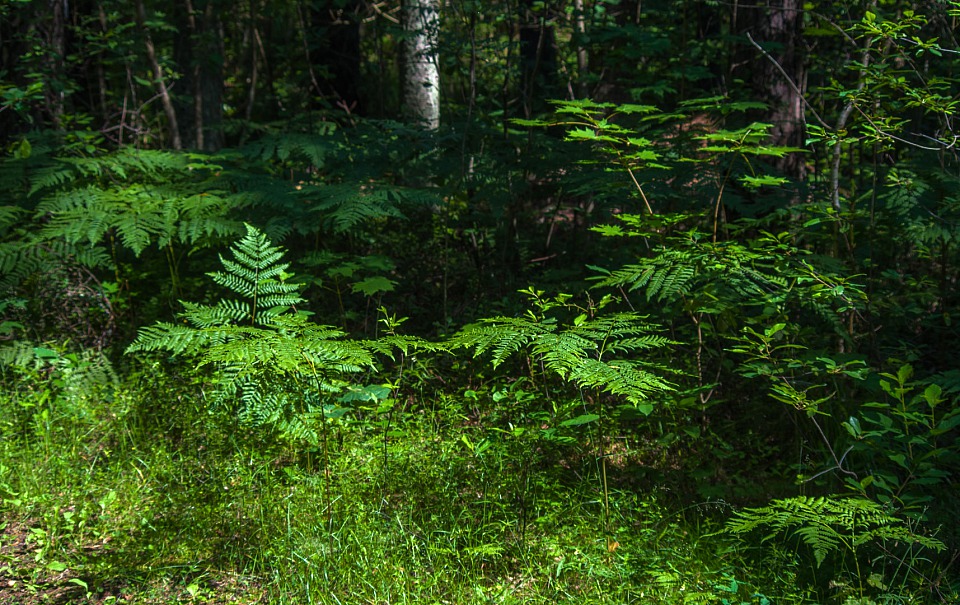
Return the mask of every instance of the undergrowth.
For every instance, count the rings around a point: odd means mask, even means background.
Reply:
[[[463,399],[449,397],[407,406],[387,437],[361,413],[334,425],[329,466],[310,471],[305,448],[279,444],[265,449],[259,436],[228,413],[210,413],[202,403],[205,385],[155,364],[142,367],[106,399],[73,400],[57,397],[58,412],[88,415],[88,422],[61,423],[50,433],[27,432],[3,441],[0,457],[4,528],[0,544],[0,573],[11,602],[39,602],[52,595],[77,603],[202,602],[435,602],[486,603],[689,602],[691,593],[703,601],[777,588],[743,576],[742,560],[731,540],[706,537],[720,529],[727,505],[710,501],[684,509],[666,490],[627,490],[627,465],[641,462],[645,451],[623,453],[621,470],[610,471],[611,541],[605,540],[602,505],[592,484],[599,477],[589,447],[568,446],[532,455],[520,482],[510,434],[476,423],[452,426],[449,417],[473,415]]]

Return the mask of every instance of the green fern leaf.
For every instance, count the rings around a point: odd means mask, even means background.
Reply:
[[[379,186],[341,184],[343,185],[328,185],[319,189],[317,193],[319,199],[312,204],[314,211],[324,214],[324,222],[336,233],[344,233],[359,224],[385,218],[405,218],[398,206],[400,198],[390,190]]]
[[[236,412],[241,420],[258,426],[269,425],[288,439],[316,439],[316,406],[311,403],[311,393],[336,391],[343,385],[337,377],[374,367],[373,352],[362,342],[345,340],[342,332],[334,328],[311,323],[305,314],[293,311],[290,307],[303,301],[296,293],[300,285],[283,282],[286,266],[281,248],[273,246],[263,233],[248,224],[247,234],[231,247],[232,261],[221,257],[224,271],[209,274],[213,280],[240,296],[241,300],[220,300],[214,306],[184,302],[185,311],[179,315],[180,324],[160,323],[142,330],[127,352],[168,351],[176,355],[195,355],[200,367],[212,367],[219,377],[213,405],[236,404]],[[321,408],[320,421],[326,420]]]

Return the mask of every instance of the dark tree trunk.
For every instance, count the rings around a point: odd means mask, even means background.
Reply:
[[[804,127],[805,121],[802,97],[806,86],[804,55],[801,48],[803,15],[801,0],[773,0],[765,7],[757,9],[752,30],[747,32],[753,42],[763,48],[765,54],[754,48],[750,49],[755,58],[747,64],[752,74],[752,85],[758,96],[769,104],[769,110],[763,120],[772,124],[772,143],[778,146],[803,147],[805,134]],[[791,153],[777,160],[776,165],[785,174],[798,179],[804,179],[807,173],[806,161],[801,153]]]
[[[47,42],[48,56],[49,81],[45,89],[47,108],[55,127],[59,128],[64,111],[65,90],[66,86],[65,61],[67,45],[67,24],[69,7],[66,0],[49,0],[49,9],[52,18]]]
[[[222,8],[216,0],[184,0],[176,5],[178,29],[185,34],[179,37],[175,49],[175,58],[182,74],[181,80],[184,91],[190,93],[180,96],[180,128],[183,138],[195,148],[204,151],[217,151],[223,146],[222,123],[224,47],[223,38],[223,28],[220,16]]]
[[[316,78],[315,86],[320,87],[315,93],[321,97],[331,97],[332,104],[352,113],[364,113],[360,92],[361,60],[360,12],[361,8],[360,0],[323,0],[312,4],[309,29],[306,33],[308,44],[309,61]]]
[[[525,0],[522,5],[519,32],[519,55],[524,116],[528,118],[541,109],[543,100],[552,95],[557,79],[557,50],[554,30],[542,8],[536,12],[532,9],[533,3],[529,0]]]

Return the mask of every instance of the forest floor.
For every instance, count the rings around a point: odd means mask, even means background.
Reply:
[[[34,520],[3,522],[0,531],[0,605],[124,605],[128,604],[161,605],[176,603],[234,604],[243,605],[264,602],[265,592],[257,579],[239,577],[234,574],[207,575],[203,583],[188,583],[172,578],[154,579],[142,585],[129,578],[104,578],[94,592],[79,570],[55,562],[44,565],[37,562],[37,556],[42,546],[37,539],[43,532]],[[91,542],[81,547],[88,558],[95,553],[109,549],[109,545],[99,542]]]

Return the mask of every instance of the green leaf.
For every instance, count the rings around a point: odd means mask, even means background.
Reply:
[[[910,470],[909,464],[907,462],[906,456],[903,454],[892,454],[887,456],[889,459],[905,469]]]
[[[332,405],[323,405],[323,416],[327,419],[338,419],[352,411],[351,408]]]
[[[35,347],[33,350],[34,355],[39,359],[49,360],[50,359],[58,359],[61,355],[56,351],[48,348],[40,347]]]
[[[740,182],[750,189],[756,189],[767,186],[778,186],[788,182],[788,180],[784,177],[778,177],[767,175],[758,177],[750,176],[743,176],[739,178]]]
[[[622,236],[627,235],[626,231],[618,225],[598,225],[590,228],[590,230],[599,233],[605,237]]]
[[[351,403],[357,401],[375,402],[384,400],[390,396],[392,390],[388,387],[374,384],[365,386],[360,388],[356,387],[350,387],[347,393],[340,397],[339,401],[343,403]]]
[[[530,127],[545,127],[550,126],[550,123],[543,120],[533,120],[525,119],[515,118],[510,120],[511,123],[519,126]]]
[[[394,290],[396,282],[385,277],[381,276],[372,276],[364,279],[352,285],[351,290],[355,293],[362,293],[367,296],[373,296],[380,293],[389,292]]]
[[[32,154],[32,148],[31,144],[27,138],[22,138],[17,148],[15,155],[18,159],[22,159],[24,160],[29,159]]]
[[[562,427],[578,426],[595,422],[599,419],[599,415],[593,414],[584,414],[565,421],[559,424]]]
[[[623,104],[616,107],[616,111],[619,113],[628,114],[648,114],[655,113],[659,111],[657,107],[649,105]]]
[[[859,439],[862,434],[862,429],[860,425],[859,420],[855,417],[851,416],[848,421],[843,423],[843,426],[852,437]]]
[[[938,436],[949,432],[960,426],[960,409],[956,409],[946,416],[937,424],[936,428],[932,429],[930,432],[932,436]]]
[[[935,383],[930,383],[925,389],[923,393],[924,398],[930,408],[934,408],[943,401],[942,394],[942,387]]]

